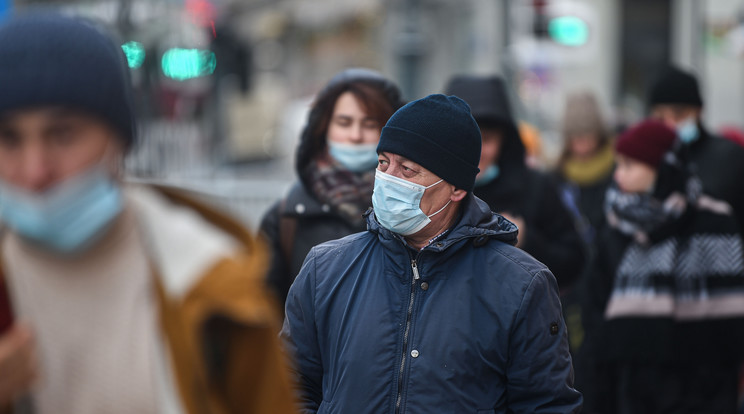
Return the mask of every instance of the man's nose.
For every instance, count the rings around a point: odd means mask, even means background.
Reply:
[[[29,146],[23,150],[21,157],[21,167],[20,176],[17,184],[27,191],[36,192],[40,192],[48,189],[54,183],[53,170],[51,160],[47,151],[41,146]]]

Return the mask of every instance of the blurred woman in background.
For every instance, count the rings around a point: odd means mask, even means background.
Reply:
[[[580,92],[571,94],[567,97],[563,120],[562,132],[565,145],[557,166],[557,173],[562,182],[561,189],[562,197],[584,221],[579,224],[584,236],[591,244],[594,230],[604,221],[603,201],[606,188],[611,183],[614,166],[614,154],[609,133],[603,120],[599,106],[594,95],[590,92]]]
[[[390,116],[403,104],[398,86],[371,69],[352,68],[338,73],[316,97],[301,136],[296,156],[296,170],[299,180],[291,187],[287,196],[273,205],[262,219],[261,231],[269,240],[273,256],[267,280],[283,304],[290,286],[299,272],[306,255],[314,245],[367,229],[362,215],[370,206],[378,155],[376,149],[382,128]]]

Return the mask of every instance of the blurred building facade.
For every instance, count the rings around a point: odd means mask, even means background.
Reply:
[[[741,128],[744,109],[744,0],[198,0],[107,0],[103,1],[15,0],[8,4],[18,10],[48,6],[94,18],[116,31],[123,44],[131,42],[142,63],[131,68],[142,118],[140,148],[130,157],[129,168],[136,177],[183,183],[232,177],[247,182],[273,182],[265,199],[277,198],[294,176],[292,164],[295,143],[313,95],[336,72],[351,65],[375,68],[398,82],[409,100],[442,90],[450,75],[499,73],[509,80],[514,106],[520,118],[540,128],[546,158],[556,157],[560,147],[559,120],[566,94],[577,89],[591,89],[597,94],[608,120],[620,127],[644,115],[646,90],[660,68],[669,61],[693,70],[700,76],[709,124],[713,127],[730,126]],[[267,191],[263,188],[240,191],[231,188],[232,193]],[[180,67],[189,73],[179,77],[173,73]]]

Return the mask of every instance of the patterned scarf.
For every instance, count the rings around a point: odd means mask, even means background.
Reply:
[[[672,192],[662,203],[650,194],[624,194],[615,187],[609,188],[606,197],[606,210],[609,225],[634,239],[624,251],[615,273],[612,294],[607,306],[605,316],[609,319],[629,317],[663,317],[681,320],[698,320],[712,318],[744,316],[744,248],[740,235],[734,231],[736,222],[727,203],[702,194],[701,182],[693,175],[688,175],[683,195],[680,191]]]
[[[637,242],[644,244],[648,242],[650,234],[667,224],[671,223],[680,217],[686,208],[685,198],[675,192],[663,202],[658,200],[648,193],[624,193],[614,184],[608,188],[605,198],[605,210],[608,224],[622,233],[632,237]]]
[[[332,160],[327,154],[310,162],[305,169],[305,175],[311,184],[313,193],[320,202],[330,205],[333,210],[346,221],[356,227],[364,227],[364,221],[362,215],[372,204],[371,199],[374,186],[374,169],[363,173],[354,173],[346,169],[337,162]]]
[[[668,188],[659,188],[653,193],[622,193],[614,182],[608,189],[605,198],[605,211],[608,224],[622,233],[632,237],[637,242],[643,244],[648,243],[651,234],[665,228],[673,226],[679,222],[689,205],[696,205],[702,194],[702,184],[698,177],[687,172],[677,170],[676,174],[685,174],[679,179],[667,180],[668,176],[660,170],[657,184]],[[655,194],[669,194],[661,201]]]

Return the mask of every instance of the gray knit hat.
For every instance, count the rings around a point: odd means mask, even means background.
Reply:
[[[573,93],[568,95],[565,102],[562,131],[565,137],[576,135],[591,133],[601,135],[605,133],[605,127],[599,106],[593,93],[587,91]]]

